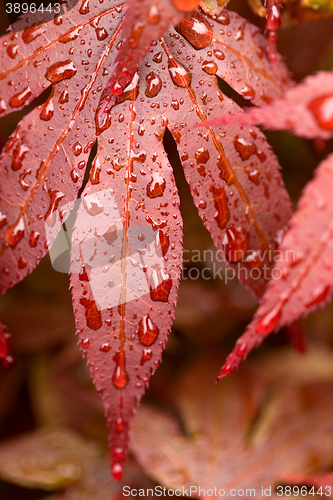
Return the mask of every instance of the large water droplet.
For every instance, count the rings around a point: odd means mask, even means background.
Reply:
[[[35,40],[36,38],[45,32],[45,27],[43,26],[34,26],[24,30],[22,34],[22,39],[25,44],[28,44]]]
[[[23,217],[20,217],[20,218],[17,223],[9,227],[6,232],[5,237],[6,241],[10,246],[14,247],[21,241],[24,236],[25,228]]]
[[[17,56],[18,52],[18,44],[12,44],[7,47],[7,54],[13,59]]]
[[[319,126],[320,127],[325,130],[333,130],[333,93],[327,94],[311,101],[308,105],[309,110],[311,111]]]
[[[225,252],[226,258],[231,262],[237,262],[243,259],[245,255],[247,249],[249,236],[247,231],[246,231],[241,228],[237,228],[231,224],[226,230],[226,233],[223,240],[223,244]]]
[[[146,77],[147,84],[147,88],[146,89],[145,94],[147,97],[152,98],[156,96],[159,92],[161,90],[162,84],[160,77],[153,72],[150,72]]]
[[[202,65],[202,69],[208,74],[210,75],[214,75],[217,72],[218,68],[217,64],[213,61],[204,61]]]
[[[166,180],[157,172],[153,172],[151,182],[148,183],[147,188],[147,195],[149,198],[153,198],[160,197],[163,195],[166,185]]]
[[[125,358],[125,353],[122,351],[118,351],[115,355],[113,359],[116,363],[116,367],[113,376],[112,380],[115,387],[119,389],[123,389],[127,384],[129,380],[129,377],[126,371],[125,366],[126,359]]]
[[[45,219],[47,223],[50,227],[53,227],[56,221],[56,211],[61,200],[66,195],[60,191],[49,189],[48,192],[50,199],[50,204],[48,210],[45,215]]]
[[[162,256],[160,255],[165,256],[169,248],[170,243],[169,236],[161,230],[160,229],[157,233],[156,244],[155,243],[157,255]]]
[[[224,229],[230,217],[230,212],[228,206],[228,199],[224,187],[218,188],[214,186],[211,186],[210,191],[212,193],[215,207],[217,212],[213,215],[220,229]]]
[[[112,464],[112,470],[111,470],[113,478],[118,481],[119,481],[122,479],[123,475],[123,467],[120,463],[116,462]]]
[[[49,80],[49,81],[53,83],[57,83],[65,79],[69,79],[73,77],[77,72],[77,70],[74,65],[72,61],[68,60],[58,62],[50,66],[47,70],[45,74],[45,78]]]
[[[159,331],[158,327],[154,324],[149,315],[146,315],[140,320],[139,325],[139,329],[138,333],[140,342],[145,346],[149,346],[153,344],[156,340],[158,336],[159,332]]]
[[[264,335],[266,335],[273,331],[277,326],[279,322],[281,315],[281,309],[282,305],[280,301],[270,311],[261,318],[259,320],[255,328],[257,333]]]
[[[32,248],[36,247],[40,236],[40,233],[36,231],[32,231],[30,234],[29,243]]]
[[[19,107],[23,105],[30,97],[32,94],[32,92],[29,86],[22,91],[18,93],[11,97],[9,101],[9,105],[12,107]]]
[[[169,58],[168,64],[168,68],[170,73],[171,78],[174,84],[181,87],[186,87],[190,85],[191,81],[191,74],[187,69],[174,59],[173,58]]]
[[[26,145],[22,144],[20,144],[14,149],[12,159],[11,168],[14,172],[20,170],[23,164],[23,161],[27,152],[29,151],[29,149]]]
[[[140,365],[143,366],[145,362],[150,360],[152,357],[152,350],[150,349],[144,349],[142,353],[142,356],[140,361]]]
[[[53,95],[53,91],[51,95],[49,98],[44,104],[41,111],[40,116],[41,119],[45,121],[48,121],[53,117],[54,113]]]
[[[85,14],[89,13],[89,0],[83,0],[83,1],[80,7],[79,12],[81,15],[85,15]]]
[[[102,323],[101,310],[100,312],[97,308],[96,302],[94,300],[90,300],[84,297],[83,296],[80,300],[80,304],[85,308],[85,313],[86,321],[87,325],[90,329],[97,330],[101,327]]]
[[[168,302],[168,299],[172,285],[172,281],[171,277],[162,270],[158,270],[154,269],[152,273],[151,279],[150,294],[150,298],[154,301]]]
[[[195,153],[195,157],[197,164],[206,164],[208,161],[210,157],[209,151],[204,148],[198,148]]]
[[[196,11],[190,16],[186,16],[179,24],[176,29],[181,35],[185,37],[188,42],[197,50],[207,47],[211,42],[213,38],[213,33],[212,29],[206,19],[200,13]]]

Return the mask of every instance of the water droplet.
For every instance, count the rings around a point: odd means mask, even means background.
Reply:
[[[13,59],[15,58],[18,52],[18,45],[16,44],[12,44],[7,47],[7,54]]]
[[[28,44],[35,40],[38,36],[42,35],[45,31],[45,27],[43,26],[32,26],[32,27],[25,29],[22,34],[22,39],[25,44]]]
[[[30,234],[29,243],[31,247],[35,248],[39,239],[40,235],[40,233],[36,231],[32,231]]]
[[[27,169],[29,170],[24,170],[24,171],[19,177],[19,182],[23,190],[26,191],[28,190],[29,186],[25,181],[25,176],[31,174],[31,169]]]
[[[56,211],[58,208],[59,202],[63,199],[65,195],[60,191],[49,189],[48,192],[50,199],[50,204],[48,210],[45,215],[45,219],[47,223],[50,227],[53,227],[56,221]]]
[[[208,74],[210,75],[214,75],[217,72],[218,68],[217,64],[213,61],[204,61],[202,65],[202,69]]]
[[[76,142],[73,146],[73,151],[75,156],[79,156],[81,154],[82,150],[82,144],[81,146],[80,142]]]
[[[158,24],[160,21],[161,17],[158,8],[155,6],[157,5],[152,5],[150,8],[147,19],[149,23],[154,24]]]
[[[319,126],[320,127],[325,130],[333,130],[333,94],[331,93],[317,98],[311,101],[308,105],[309,110],[311,111]]]
[[[86,349],[87,348],[89,347],[89,342],[90,344],[89,338],[85,338],[87,339],[83,339],[81,342],[81,346]]]
[[[169,236],[161,230],[160,229],[157,233],[156,244],[156,249],[157,255],[161,256],[159,255],[165,256],[169,248],[170,243],[169,238]]]
[[[93,163],[92,168],[90,174],[90,179],[91,183],[95,185],[100,183],[100,177],[101,167],[98,156],[96,157]]]
[[[74,183],[78,182],[78,181],[80,177],[80,176],[76,170],[75,169],[71,169],[70,174],[71,178]]]
[[[84,0],[81,5],[79,11],[79,12],[81,15],[85,15],[85,14],[89,13],[89,0]]]
[[[267,314],[260,318],[255,328],[257,333],[264,335],[266,335],[273,331],[277,326],[279,322],[281,315],[281,309],[282,305],[280,301],[279,301],[274,308],[270,310]]]
[[[151,280],[150,293],[150,298],[154,301],[168,302],[168,299],[172,285],[172,281],[171,277],[162,270],[153,269],[153,271],[150,280]]]
[[[62,104],[66,104],[64,103],[68,102],[69,98],[69,94],[67,90],[63,90],[59,97],[59,103]]]
[[[20,257],[18,261],[18,267],[19,269],[23,269],[27,267],[27,261],[22,257]]]
[[[150,360],[152,357],[152,353],[151,349],[144,349],[142,353],[141,362],[140,360],[140,365],[143,366],[145,362]]]
[[[12,107],[19,107],[23,105],[29,98],[32,94],[32,92],[29,86],[22,91],[18,93],[11,97],[9,101],[9,105]]]
[[[50,66],[47,70],[44,77],[52,83],[57,83],[65,79],[69,79],[73,77],[77,72],[77,70],[74,65],[73,62],[69,60],[64,60],[66,61],[61,61],[54,64]]]
[[[230,18],[229,13],[225,10],[223,10],[219,15],[214,18],[217,22],[223,25],[229,25],[230,23]]]
[[[7,107],[5,101],[2,99],[0,99],[0,114],[4,113],[7,109]]]
[[[257,150],[257,148],[255,144],[249,142],[242,138],[241,138],[237,135],[234,139],[233,143],[236,150],[243,162],[250,158],[251,155],[256,154]]]
[[[154,72],[150,72],[146,77],[147,85],[146,92],[145,90],[145,95],[150,98],[152,98],[156,96],[159,92],[161,90],[162,84],[160,77],[155,74]]]
[[[158,328],[153,322],[149,316],[150,315],[146,315],[140,320],[139,325],[139,329],[138,333],[140,342],[145,346],[149,346],[153,344],[156,340],[158,336],[159,332]]]
[[[55,25],[60,26],[62,23],[63,22],[62,17],[58,16],[57,15],[54,19],[54,21],[53,21]]]
[[[6,232],[5,235],[6,242],[11,246],[14,247],[21,241],[24,236],[25,228],[23,217],[20,217],[20,218],[17,223],[9,227]]]
[[[101,350],[99,351],[105,352],[109,352],[111,348],[110,344],[106,342],[102,344],[99,349]]]
[[[223,52],[219,50],[214,50],[213,52],[216,58],[220,60],[224,60],[225,58],[225,56]]]
[[[191,15],[186,16],[177,26],[176,29],[181,35],[185,37],[188,42],[197,50],[207,47],[211,42],[213,38],[213,32],[211,27],[208,22],[203,15],[202,15],[197,11]]]
[[[100,41],[102,41],[107,38],[109,34],[108,34],[107,30],[103,27],[101,28],[96,28],[95,30],[97,38]]]
[[[210,157],[209,151],[204,149],[205,148],[200,148],[196,150],[195,154],[195,158],[198,164],[201,163],[206,164],[208,161]]]
[[[125,425],[122,418],[120,417],[118,417],[116,422],[117,430],[120,434],[122,432],[125,426]]]
[[[115,355],[113,359],[116,363],[116,367],[113,376],[112,380],[115,387],[119,389],[123,389],[127,384],[129,380],[129,377],[125,369],[125,353],[122,351],[118,351]]]
[[[53,90],[52,93],[48,100],[45,102],[43,106],[40,114],[40,118],[45,121],[48,121],[53,117],[54,113],[53,94]]]
[[[23,164],[23,161],[27,152],[29,152],[29,148],[25,145],[24,144],[20,144],[14,149],[12,159],[11,168],[14,172],[20,170]]]
[[[163,59],[163,53],[160,51],[158,52],[154,55],[153,60],[156,63],[161,63]]]
[[[66,34],[59,38],[59,41],[64,44],[76,40],[79,36],[80,30],[81,32],[82,27],[79,27],[77,28],[66,33]]]
[[[0,212],[0,229],[2,229],[7,223],[7,219],[6,215]]]
[[[174,59],[173,58],[169,58],[168,64],[168,68],[170,73],[171,78],[174,84],[181,87],[187,87],[190,85],[191,81],[191,74],[187,69]]]
[[[112,464],[112,475],[115,480],[119,481],[122,479],[123,475],[123,467],[120,463],[116,462]]]
[[[166,185],[166,180],[157,172],[153,172],[151,181],[147,186],[147,195],[149,198],[153,198],[160,197],[163,195]]]
[[[90,329],[97,330],[101,327],[102,323],[101,310],[100,312],[97,308],[96,302],[94,300],[90,300],[84,297],[83,296],[80,300],[80,304],[85,308],[85,313],[86,321],[87,325]]]
[[[249,85],[244,85],[241,90],[240,92],[244,98],[249,100],[254,99],[255,95],[255,92],[253,88]]]
[[[226,257],[230,262],[237,262],[243,259],[245,255],[247,249],[249,236],[247,231],[245,231],[241,228],[237,228],[231,224],[226,230],[226,233],[223,240],[223,244]]]
[[[220,229],[224,229],[230,217],[230,212],[228,206],[228,199],[224,187],[218,188],[214,186],[211,186],[210,191],[212,193],[215,207],[217,212],[213,215]]]

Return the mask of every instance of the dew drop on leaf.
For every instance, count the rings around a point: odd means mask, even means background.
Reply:
[[[6,215],[0,212],[0,229],[2,229],[7,223],[7,219]]]
[[[158,270],[154,269],[152,273],[151,280],[150,293],[150,297],[153,301],[168,302],[168,299],[172,285],[172,281],[171,277],[163,272],[163,270]]]
[[[59,97],[59,103],[62,104],[66,104],[64,103],[68,102],[69,98],[69,94],[67,90],[63,90]]]
[[[190,85],[191,81],[191,74],[187,69],[174,59],[173,58],[169,58],[168,64],[168,68],[170,73],[171,78],[174,84],[181,87],[186,87]]]
[[[116,363],[116,367],[113,376],[112,380],[115,387],[119,389],[123,389],[127,384],[129,380],[129,377],[126,371],[125,366],[125,353],[122,351],[118,351],[115,355],[113,359]]]
[[[192,16],[188,16],[185,18],[177,25],[176,30],[197,50],[207,47],[211,42],[213,38],[213,33],[212,29],[209,24],[206,20],[199,12],[195,12]]]
[[[30,234],[29,242],[30,246],[34,248],[35,247],[37,246],[37,243],[39,239],[40,235],[40,233],[36,231],[32,231]]]
[[[94,300],[90,300],[84,297],[83,296],[80,300],[80,304],[85,308],[85,313],[86,321],[87,325],[90,329],[97,330],[101,327],[102,323],[101,313],[97,308],[96,302]]]
[[[88,338],[84,339],[81,342],[81,346],[86,349],[87,347],[88,349],[89,345],[90,342]]]
[[[147,19],[149,23],[153,24],[157,24],[159,23],[161,18],[160,13],[156,5],[152,5],[149,11]]]
[[[226,228],[226,233],[223,240],[223,245],[226,257],[230,262],[237,262],[243,259],[245,255],[247,249],[249,236],[247,231],[246,231],[241,228],[237,228],[231,225]]]
[[[40,114],[40,118],[45,121],[48,121],[53,117],[54,113],[53,96],[53,92],[51,96],[47,101],[46,101],[42,107],[41,113]]]
[[[144,349],[142,353],[141,362],[140,360],[140,365],[143,366],[145,362],[150,360],[152,357],[152,350],[150,349]]]
[[[46,79],[53,83],[57,83],[65,79],[70,79],[76,74],[77,70],[74,65],[72,61],[68,60],[64,60],[66,61],[61,61],[54,64],[50,66],[47,70],[45,74]]]
[[[233,142],[235,149],[239,155],[243,162],[250,158],[251,155],[256,154],[257,150],[257,148],[255,144],[249,142],[242,138],[239,138],[239,136],[236,136]]]
[[[13,59],[15,58],[18,53],[18,45],[16,44],[12,44],[7,47],[7,54]]]
[[[79,156],[81,154],[82,150],[82,145],[78,142],[76,142],[73,146],[73,151],[75,156]]]
[[[45,219],[47,223],[50,227],[53,227],[56,221],[56,211],[61,200],[65,195],[61,191],[49,189],[48,192],[50,199],[50,204],[48,210],[45,215]]]
[[[22,34],[22,39],[25,44],[28,44],[35,40],[36,38],[45,32],[45,27],[43,26],[32,26],[32,27],[25,29]]]
[[[29,151],[29,149],[26,145],[22,144],[20,144],[14,149],[12,159],[11,168],[13,171],[17,171],[21,169],[23,164],[23,161],[27,152]]]
[[[253,88],[249,85],[244,85],[241,90],[240,92],[244,99],[254,99],[255,95],[255,92]]]
[[[163,194],[166,186],[166,182],[164,178],[157,172],[153,172],[152,180],[151,180],[147,186],[147,195],[150,199],[151,198],[161,197]]]
[[[311,111],[318,124],[322,129],[327,130],[333,130],[333,94],[328,94],[330,95],[325,95],[315,99],[311,101],[308,105],[309,110]]]
[[[219,50],[215,49],[213,53],[214,53],[215,57],[219,60],[224,60],[225,58],[225,56],[223,52]]]
[[[146,77],[147,85],[146,92],[145,90],[145,95],[150,98],[156,97],[156,96],[159,92],[161,90],[162,84],[160,77],[153,72],[150,72]]]
[[[21,241],[24,236],[25,228],[23,217],[20,217],[20,218],[17,223],[9,227],[6,232],[5,237],[6,241],[10,246],[14,247]]]
[[[210,190],[213,196],[214,203],[216,210],[214,217],[220,229],[224,229],[230,217],[230,212],[228,206],[228,199],[224,187],[218,188],[215,186],[211,186]]]
[[[156,248],[157,254],[162,254],[162,256],[165,256],[169,248],[170,243],[169,236],[161,230],[157,231]]]
[[[22,91],[18,93],[11,97],[9,101],[9,105],[12,107],[19,107],[23,105],[29,98],[32,94],[32,92],[29,86]]]
[[[111,348],[110,344],[108,343],[104,343],[100,346],[99,350],[100,348],[100,351],[105,352],[109,352]]]
[[[281,304],[279,301],[274,308],[262,317],[260,319],[257,324],[255,328],[257,333],[264,335],[266,335],[274,330],[276,326],[277,326],[281,316]]]
[[[156,340],[158,336],[159,332],[158,328],[153,322],[149,316],[150,315],[146,315],[140,320],[139,325],[139,329],[138,333],[140,342],[145,346],[149,346],[153,344]]]
[[[217,71],[218,67],[216,63],[213,61],[204,61],[202,65],[202,69],[208,74],[210,75],[214,75]]]
[[[123,473],[123,468],[121,464],[117,462],[114,462],[112,466],[112,475],[115,480],[119,481],[122,479]]]
[[[79,11],[79,12],[81,15],[85,15],[85,14],[89,13],[89,0],[84,0],[81,5]]]

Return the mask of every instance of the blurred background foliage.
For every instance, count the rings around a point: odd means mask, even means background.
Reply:
[[[12,371],[0,370],[0,500],[109,500],[122,498],[121,487],[110,478],[106,447],[107,435],[101,403],[91,383],[87,369],[77,346],[68,277],[53,270],[47,255],[32,274],[2,297],[0,303],[0,317],[13,335],[11,341],[18,367]],[[133,433],[133,453],[127,465],[123,484],[143,488],[159,483],[164,485],[177,484],[179,472],[170,470],[161,457],[152,461],[148,451],[149,433],[141,424],[149,419],[150,412],[157,412],[154,422],[173,420],[179,434],[185,434],[189,423],[180,409],[183,399],[180,381],[185,379],[196,388],[200,371],[215,402],[224,383],[229,397],[221,396],[225,405],[241,401],[247,394],[231,389],[244,383],[250,392],[245,370],[255,371],[254,384],[266,384],[266,392],[281,395],[284,389],[291,400],[301,393],[303,403],[293,410],[292,417],[317,424],[307,411],[313,398],[312,383],[320,383],[319,394],[333,398],[333,304],[329,305],[293,328],[301,339],[305,333],[309,349],[306,354],[293,353],[290,344],[290,332],[286,329],[270,337],[251,357],[238,374],[216,386],[215,380],[219,367],[256,310],[256,301],[235,279],[226,285],[221,279],[213,279],[214,265],[223,265],[215,259],[205,262],[185,261],[175,321],[160,365],[142,402],[154,405],[155,410],[144,408]],[[333,70],[333,29],[332,2],[320,3],[318,7],[296,0],[288,2],[284,17],[284,28],[279,31],[279,49],[296,81],[319,70]],[[307,141],[283,132],[267,132],[268,141],[279,158],[285,183],[295,207],[303,187],[310,180],[316,166],[333,148],[332,142]],[[184,221],[184,248],[187,258],[208,251],[206,255],[214,255],[214,248],[210,237],[197,213],[184,177],[174,141],[167,131],[164,143],[174,170],[181,198],[181,210]],[[310,474],[333,471],[333,447],[326,451],[333,434],[331,430],[321,435],[316,453],[301,447],[302,460],[298,457],[291,458],[290,472],[293,463],[301,463]],[[264,19],[258,17],[244,0],[231,0],[228,7],[264,29]],[[0,120],[0,133],[3,144],[15,128],[23,113],[17,112]],[[244,416],[249,429],[255,429],[254,435],[269,435],[267,419]],[[191,268],[211,267],[211,279],[191,279]],[[222,82],[223,91],[242,105],[248,105]],[[46,99],[48,91],[26,108],[25,113]],[[209,435],[213,424],[208,420],[200,431]],[[264,397],[258,407],[263,415],[268,404]],[[201,359],[215,359],[206,366],[196,364]],[[252,1],[252,7],[258,12],[258,4]],[[221,459],[221,470],[226,459],[225,454]],[[304,438],[310,427],[305,425]],[[276,470],[270,479],[274,483]],[[221,428],[214,429],[218,436]],[[8,26],[2,25],[3,33]]]

